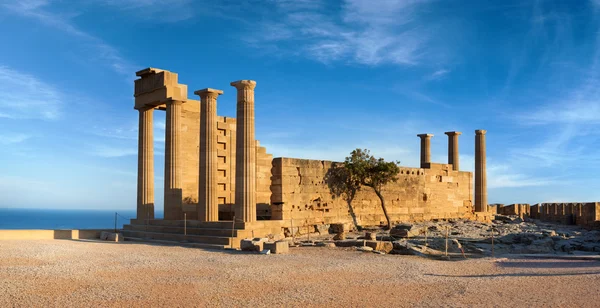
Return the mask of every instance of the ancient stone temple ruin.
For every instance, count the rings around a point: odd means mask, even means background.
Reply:
[[[250,80],[235,81],[230,84],[237,93],[237,118],[221,117],[217,114],[217,101],[223,90],[208,88],[195,91],[199,99],[189,99],[187,86],[179,83],[177,73],[154,68],[148,68],[136,73],[139,79],[135,80],[135,108],[139,113],[137,217],[124,227],[125,237],[178,241],[189,241],[212,247],[238,246],[240,238],[295,232],[299,230],[321,230],[329,224],[356,222],[363,226],[384,224],[385,220],[378,197],[371,190],[361,189],[350,204],[343,198],[333,196],[326,181],[327,174],[335,163],[330,161],[274,157],[255,138],[254,92],[257,82]],[[430,147],[431,134],[420,134],[421,150],[420,168],[401,167],[397,182],[387,185],[382,192],[388,205],[388,211],[393,222],[402,222],[458,218],[490,221],[487,202],[485,145],[485,130],[476,130],[475,135],[475,176],[459,169],[459,132],[448,132],[448,164],[431,162]],[[154,219],[154,186],[153,113],[165,110],[166,114],[164,189],[164,219]],[[265,102],[258,102],[259,109],[269,105]]]

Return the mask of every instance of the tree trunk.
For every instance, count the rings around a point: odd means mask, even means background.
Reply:
[[[387,225],[386,230],[391,230],[392,227],[388,212],[387,213],[387,209],[385,205],[384,199],[382,195],[379,190],[374,187],[372,187],[379,198],[381,202],[382,209],[386,218],[387,222]]]
[[[359,232],[362,228],[362,227],[358,225],[358,224],[354,210],[352,204],[352,202],[356,193],[357,192],[351,192],[349,197],[347,198],[346,199],[348,206],[350,215],[351,215],[355,227]]]

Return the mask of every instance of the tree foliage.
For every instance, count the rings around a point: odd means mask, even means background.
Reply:
[[[354,149],[345,160],[342,168],[332,168],[331,172],[328,172],[327,182],[333,195],[344,196],[349,203],[350,209],[352,209],[350,204],[354,198],[357,191],[363,186],[372,188],[375,193],[381,201],[381,206],[387,221],[387,228],[391,229],[391,222],[389,216],[381,190],[388,183],[397,181],[397,175],[399,172],[398,162],[387,162],[382,158],[376,158],[370,154],[370,151],[366,149]]]

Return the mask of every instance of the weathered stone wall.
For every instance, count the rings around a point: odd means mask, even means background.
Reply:
[[[598,228],[600,219],[600,202],[592,202],[588,203],[543,203],[532,206],[531,213],[531,217],[545,221],[555,222],[563,224],[574,224],[589,228]]]
[[[398,181],[388,185],[382,191],[390,216],[393,222],[457,218],[471,218],[473,210],[472,201],[473,181],[471,172],[452,171],[452,165],[440,164],[430,164],[428,168],[413,168],[401,167]],[[274,158],[273,162],[271,191],[272,215],[273,219],[281,219],[285,221],[293,221],[294,225],[342,223],[352,222],[352,215],[348,203],[341,197],[333,197],[325,180],[326,174],[334,163],[327,161],[285,158]],[[359,191],[352,202],[353,213],[359,225],[379,225],[385,222],[379,199],[369,187]]]
[[[496,210],[497,214],[506,215],[514,215],[518,216],[523,219],[531,217],[530,216],[530,212],[531,206],[528,204],[509,204],[511,205],[501,206],[497,206]]]
[[[188,100],[183,105],[181,127],[181,152],[183,185],[182,190],[184,212],[188,213],[188,219],[196,219],[196,204],[198,200],[199,162],[199,143],[200,115],[199,100]],[[235,187],[236,119],[228,117],[218,117],[217,124],[218,137],[217,141],[218,157],[218,192],[219,212],[223,219],[229,219],[234,211],[235,195]],[[270,175],[272,155],[267,153],[265,147],[260,147],[257,140],[257,199],[259,216],[271,216],[268,205],[270,202]]]

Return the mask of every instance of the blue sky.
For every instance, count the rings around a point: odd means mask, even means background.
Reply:
[[[432,133],[432,157],[435,162],[446,162],[447,139],[443,131],[460,130],[461,169],[473,170],[474,129],[487,129],[489,202],[600,201],[600,157],[597,153],[600,146],[600,1],[540,1],[344,0],[339,2],[320,0],[211,1],[165,0],[0,0],[0,202],[0,207],[134,209],[136,188],[137,113],[133,108],[133,83],[136,71],[150,66],[177,72],[193,98],[193,90],[209,87],[225,90],[218,103],[219,115],[235,116],[235,90],[228,83],[240,79],[256,79],[257,137],[273,156],[342,160],[353,148],[364,147],[389,160],[400,160],[406,167],[419,165],[419,133]],[[164,112],[155,113],[156,204],[162,209],[164,129]]]

